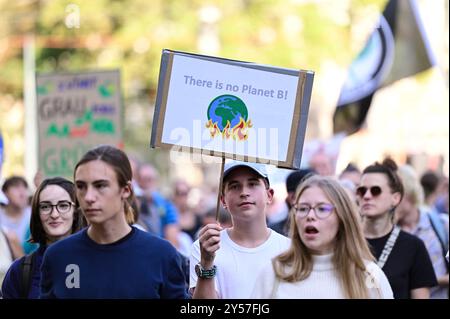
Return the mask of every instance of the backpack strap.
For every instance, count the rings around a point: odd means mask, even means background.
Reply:
[[[427,213],[431,225],[440,243],[444,260],[446,260],[446,256],[448,249],[448,242],[444,224],[440,217],[434,212],[431,211]],[[446,264],[447,271],[449,270],[448,263],[444,262],[445,266]]]
[[[27,299],[31,287],[32,275],[33,266],[35,258],[35,252],[32,253],[25,256],[21,265],[21,273],[22,271],[20,290],[20,295],[22,299]]]
[[[437,212],[433,211],[429,211],[428,214],[429,219],[433,228],[439,239],[444,249],[447,250],[448,246],[448,242],[447,233],[445,229],[445,225],[443,221]]]

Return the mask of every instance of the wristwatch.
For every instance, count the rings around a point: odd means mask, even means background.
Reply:
[[[216,274],[217,268],[215,264],[211,269],[204,269],[200,263],[199,263],[195,265],[195,271],[198,277],[198,278],[207,279],[214,278]]]

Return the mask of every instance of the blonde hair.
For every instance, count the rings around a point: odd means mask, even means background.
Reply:
[[[296,195],[296,203],[306,189],[316,186],[320,188],[335,207],[335,212],[339,220],[339,225],[338,232],[336,236],[336,244],[333,259],[333,263],[339,276],[346,298],[369,298],[368,288],[366,282],[368,272],[365,265],[365,261],[373,261],[374,258],[370,251],[364,236],[355,204],[351,199],[343,187],[334,179],[317,175],[309,178],[302,183],[297,190]],[[291,216],[290,231],[290,237],[292,238],[291,247],[285,252],[276,257],[273,261],[273,265],[276,276],[282,281],[291,282],[296,282],[306,279],[311,273],[313,266],[313,261],[311,253],[301,240],[294,216]],[[289,214],[294,214],[293,208]]]
[[[126,220],[129,225],[133,225],[136,221],[136,217],[135,219],[136,213],[132,206],[127,199],[126,201],[125,199],[124,204],[125,216]]]
[[[412,200],[413,204],[417,207],[423,205],[424,201],[424,192],[417,174],[413,167],[409,165],[403,165],[398,168],[398,172],[397,172],[401,179],[403,184],[405,196]]]

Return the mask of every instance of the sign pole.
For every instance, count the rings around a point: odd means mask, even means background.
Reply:
[[[38,130],[37,125],[36,83],[35,72],[35,39],[33,34],[30,34],[25,37],[24,42],[23,53],[24,57],[23,61],[24,73],[24,93],[25,115],[25,142],[26,148],[24,154],[25,173],[26,179],[30,182],[32,182],[34,177],[38,170],[38,143],[37,135]]]
[[[224,167],[225,163],[225,159],[226,158],[222,157],[220,175],[220,179],[218,192],[216,210],[216,215],[215,219],[217,223],[219,220],[220,199],[220,197],[222,192],[223,182]]]

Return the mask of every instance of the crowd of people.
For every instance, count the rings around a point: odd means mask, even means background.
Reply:
[[[313,158],[308,169],[294,170],[286,178],[286,202],[274,211],[274,190],[265,164],[231,161],[225,165],[220,186],[218,208],[211,198],[199,200],[196,207],[191,202],[192,186],[185,180],[175,180],[169,196],[162,196],[158,186],[158,170],[149,163],[141,163],[117,148],[103,145],[89,150],[74,167],[73,182],[62,177],[35,178],[36,189],[31,197],[28,182],[22,176],[7,177],[2,186],[3,199],[0,205],[0,271],[1,297],[7,299],[89,298],[238,299],[300,298],[417,299],[447,299],[449,295],[448,251],[449,231],[448,204],[448,179],[429,170],[419,177],[411,165],[397,165],[390,157],[361,169],[351,163],[336,176],[325,158]]]

